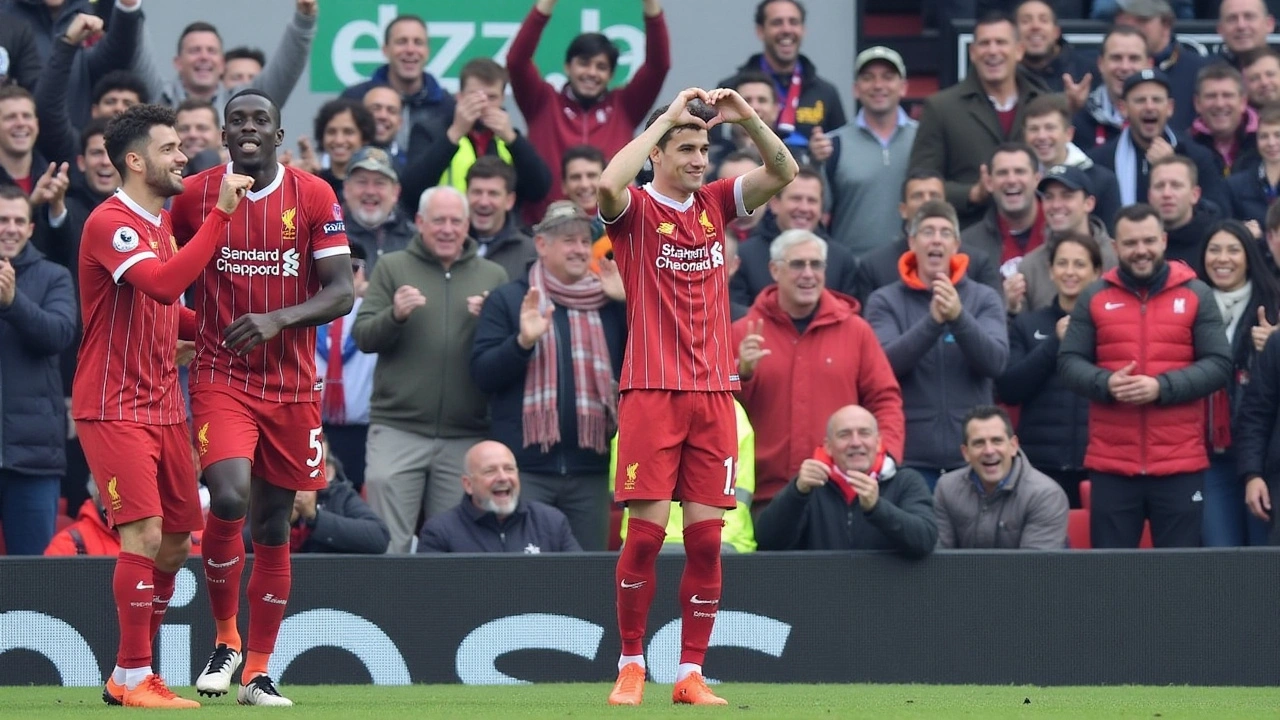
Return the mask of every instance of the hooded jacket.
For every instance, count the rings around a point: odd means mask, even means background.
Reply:
[[[934,509],[938,532],[938,548],[1059,550],[1067,548],[1068,502],[1066,494],[1056,481],[1037,470],[1022,451],[1017,451],[1008,477],[989,493],[980,490],[972,468],[968,466],[942,474],[934,491]]]
[[[855,272],[855,295],[864,306],[874,291],[900,280],[899,263],[902,256],[910,250],[906,235],[900,235],[897,239],[862,256]],[[981,250],[961,248],[969,259],[966,273],[970,278],[995,290],[1003,303],[1003,280],[997,265],[998,257],[994,260]]]
[[[756,501],[770,500],[797,473],[802,462],[825,437],[827,421],[835,411],[849,404],[862,405],[877,419],[885,452],[896,458],[901,458],[906,438],[900,387],[872,329],[859,315],[858,300],[824,289],[812,318],[804,332],[799,334],[794,321],[779,305],[777,285],[767,288],[757,297],[747,316],[733,324],[733,347],[739,346],[750,325],[763,322],[764,346],[772,353],[758,364],[752,375],[742,380],[738,395],[756,428]]]
[[[488,430],[487,399],[470,379],[469,362],[477,318],[468,311],[467,298],[489,292],[508,281],[502,267],[477,256],[475,241],[467,237],[460,257],[446,270],[438,258],[426,248],[421,237],[417,235],[405,250],[384,255],[374,271],[352,331],[360,351],[378,354],[370,410],[370,426],[383,425],[427,437],[453,438],[482,437]],[[407,285],[417,288],[428,301],[400,323],[393,317],[393,299],[397,288]]]

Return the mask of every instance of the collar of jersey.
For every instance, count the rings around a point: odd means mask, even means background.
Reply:
[[[285,169],[283,165],[278,163],[275,178],[272,183],[260,190],[252,190],[246,193],[246,198],[251,201],[257,201],[269,195],[281,185],[285,173]],[[232,173],[232,163],[228,162],[225,167],[227,173]]]
[[[694,199],[692,193],[689,198],[682,203],[664,195],[654,189],[651,183],[646,183],[643,188],[653,199],[662,204],[679,211],[686,211],[692,206]]]
[[[154,226],[159,227],[161,224],[161,217],[152,214],[141,206],[124,192],[123,188],[117,188],[114,195],[131,210],[136,214],[142,217]]]

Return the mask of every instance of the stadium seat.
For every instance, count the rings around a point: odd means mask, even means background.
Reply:
[[[68,506],[68,502],[65,496],[58,499],[57,509],[57,513],[60,517],[69,515],[68,514],[67,510]]]
[[[1091,549],[1090,528],[1090,517],[1088,509],[1070,509],[1068,523],[1068,540],[1070,549]]]
[[[1087,480],[1082,480],[1079,484],[1079,493],[1081,501],[1081,507],[1085,510],[1089,510],[1091,506],[1091,481]]]

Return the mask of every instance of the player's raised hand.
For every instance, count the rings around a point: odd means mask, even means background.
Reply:
[[[617,302],[625,302],[626,298],[625,290],[616,261],[606,257],[600,259],[599,264],[600,269],[599,276],[603,292],[609,298]]]
[[[312,17],[316,17],[318,10],[318,0],[296,0],[295,8],[297,12],[305,16]]]
[[[219,196],[216,207],[220,210],[229,214],[234,213],[240,203],[254,183],[253,177],[236,173],[227,173],[223,177],[219,192]]]
[[[490,292],[486,291],[478,295],[468,296],[466,300],[469,313],[474,316],[479,316],[486,298],[487,298]]]
[[[706,121],[694,115],[689,108],[690,102],[696,99],[710,105],[710,97],[704,89],[694,87],[686,89],[680,92],[668,107],[663,117],[669,121],[672,126],[691,125],[702,128],[710,127]]]
[[[102,34],[104,25],[103,19],[97,15],[85,13],[79,13],[72,20],[62,37],[62,41],[70,45],[79,46],[92,39]]]
[[[426,305],[428,301],[418,288],[408,285],[398,287],[393,297],[393,303],[392,310],[394,319],[398,322],[404,322],[415,309]]]
[[[249,354],[253,349],[275,337],[283,328],[283,323],[272,313],[250,313],[241,316],[224,330],[223,346],[241,356]]]
[[[758,116],[755,111],[736,90],[728,88],[717,88],[709,92],[710,102],[719,114],[708,123],[708,127],[714,127],[722,122],[741,123]]]
[[[518,345],[526,350],[533,348],[540,338],[550,329],[555,308],[554,304],[548,302],[545,309],[541,309],[541,293],[537,288],[531,287],[524,297],[520,310],[519,332],[517,338]]]
[[[823,486],[828,480],[828,468],[821,462],[811,458],[803,460],[796,480],[797,488],[801,494],[809,494],[813,489]]]
[[[738,369],[740,378],[747,379],[752,376],[757,365],[761,359],[772,352],[768,349],[763,347],[765,341],[763,337],[764,319],[755,322],[747,321],[747,333],[739,345]]]

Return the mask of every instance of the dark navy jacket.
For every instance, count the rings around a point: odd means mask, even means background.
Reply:
[[[559,509],[534,501],[519,501],[514,513],[501,522],[494,513],[477,508],[468,495],[457,507],[445,513],[432,517],[424,524],[419,537],[418,553],[512,553],[539,554],[545,552],[581,552],[581,547],[572,534],[567,518]]]

